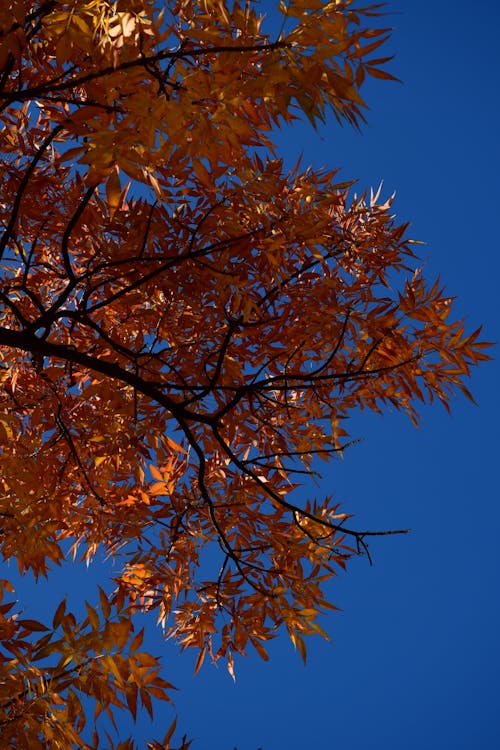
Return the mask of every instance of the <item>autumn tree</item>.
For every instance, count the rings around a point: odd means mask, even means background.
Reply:
[[[5,601],[0,608],[0,735],[2,748],[97,748],[102,733],[100,713],[114,719],[119,709],[153,711],[153,700],[171,698],[157,659],[141,650],[142,632],[133,632],[136,609],[153,610],[166,633],[199,653],[197,661],[224,659],[232,673],[234,655],[252,648],[267,659],[266,644],[282,626],[303,655],[306,635],[323,631],[316,618],[331,606],[323,587],[352,554],[367,554],[370,535],[328,497],[315,502],[296,489],[318,466],[318,460],[335,458],[349,442],[347,417],[361,407],[379,412],[389,405],[417,419],[417,403],[436,399],[446,406],[474,364],[485,357],[479,340],[450,315],[452,304],[438,283],[425,283],[404,225],[395,224],[390,203],[373,194],[353,197],[333,172],[285,168],[272,137],[283,124],[305,115],[315,127],[328,113],[356,127],[365,119],[360,89],[366,77],[391,78],[381,47],[387,36],[377,6],[357,7],[351,1],[283,0],[263,19],[257,3],[226,0],[8,0],[0,6],[0,440],[0,541],[3,560],[16,559],[21,572],[42,576],[69,557],[91,561],[99,549],[116,558],[116,578],[81,622],[60,603],[48,625],[23,618],[22,604],[13,604],[9,580],[0,581]],[[150,748],[169,748],[173,741],[173,727]],[[120,749],[133,748],[133,741],[121,739]]]

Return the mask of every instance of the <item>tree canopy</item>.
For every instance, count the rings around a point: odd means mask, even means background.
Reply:
[[[223,659],[233,674],[235,654],[254,649],[267,660],[266,644],[282,626],[305,658],[305,636],[324,632],[317,617],[333,606],[323,588],[352,554],[367,554],[370,535],[399,532],[362,528],[332,498],[310,499],[299,486],[349,445],[348,416],[360,409],[405,411],[415,423],[420,403],[438,400],[447,407],[457,389],[470,396],[464,383],[473,365],[486,358],[483,341],[452,316],[452,300],[437,281],[426,282],[407,232],[378,193],[355,195],[334,171],[285,166],[272,137],[280,126],[304,115],[316,128],[329,113],[357,128],[364,120],[365,104],[359,92],[367,76],[389,80],[388,57],[378,50],[388,37],[378,6],[361,7],[351,1],[281,0],[265,18],[258,2],[118,0],[9,0],[0,7],[0,542],[3,560],[16,559],[20,572],[44,576],[68,558],[91,562],[99,549],[116,559],[115,577],[82,621],[56,601],[51,624],[22,618],[9,580],[0,580],[0,733],[3,748],[96,748],[119,710],[153,712],[153,701],[172,699],[158,659],[142,650],[143,633],[133,628],[136,610],[153,610],[167,635],[198,652],[197,670],[206,658]],[[163,738],[148,745],[156,750],[173,747],[174,724]],[[133,739],[107,737],[109,747],[132,749]]]

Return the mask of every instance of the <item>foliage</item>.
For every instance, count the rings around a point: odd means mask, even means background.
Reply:
[[[197,670],[206,656],[225,659],[232,674],[234,655],[252,646],[266,659],[265,645],[283,625],[305,659],[305,635],[322,631],[316,616],[331,606],[322,588],[352,553],[368,553],[367,538],[374,533],[356,529],[330,498],[300,501],[294,489],[317,469],[317,461],[341,454],[348,439],[345,420],[353,410],[395,407],[417,419],[417,403],[438,398],[446,407],[472,365],[485,358],[477,331],[469,336],[460,322],[450,320],[451,301],[437,283],[428,286],[420,273],[411,242],[378,194],[351,198],[333,171],[286,170],[273,145],[273,130],[303,114],[316,126],[328,113],[357,127],[365,107],[359,91],[366,76],[391,78],[377,52],[388,31],[376,27],[379,6],[356,8],[348,1],[282,0],[266,30],[258,3],[203,0],[157,3],[146,0],[9,0],[0,7],[0,256],[0,503],[2,556],[16,559],[21,572],[44,576],[65,559],[69,543],[74,556],[90,562],[100,548],[117,560],[116,588],[80,621],[59,604],[51,628],[13,613],[13,602],[0,605],[0,731],[3,747],[98,748],[102,711],[114,722],[117,708],[153,710],[152,699],[168,700],[170,687],[160,675],[158,659],[140,651],[142,633],[133,634],[136,608],[155,610],[168,635],[198,651]],[[169,748],[175,725],[164,738],[148,747]],[[132,738],[116,747],[133,748]]]

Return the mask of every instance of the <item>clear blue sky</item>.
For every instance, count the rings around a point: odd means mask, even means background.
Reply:
[[[179,655],[172,643],[163,644],[158,633],[149,635],[152,650],[165,653],[165,676],[181,689],[175,700],[180,726],[196,739],[192,750],[302,750],[309,747],[327,750],[442,750],[495,750],[500,747],[500,596],[499,387],[499,365],[495,360],[473,374],[472,389],[480,408],[458,397],[450,418],[440,406],[425,410],[418,431],[405,418],[390,413],[383,418],[361,415],[350,426],[355,435],[366,439],[347,453],[343,462],[332,463],[317,494],[332,494],[367,528],[412,527],[411,536],[378,540],[371,547],[375,565],[355,559],[331,587],[332,600],[343,609],[322,622],[333,641],[308,640],[309,658],[305,668],[285,635],[273,642],[269,664],[252,655],[237,662],[236,685],[224,669],[207,666],[193,679],[194,654]],[[428,278],[440,275],[472,329],[484,322],[486,339],[500,341],[499,242],[496,228],[500,169],[498,80],[500,75],[498,40],[500,7],[495,0],[476,3],[452,0],[429,5],[402,0],[387,4],[392,13],[385,22],[395,28],[390,48],[397,56],[390,69],[404,84],[373,82],[365,91],[371,110],[362,135],[330,123],[317,136],[308,125],[288,130],[281,140],[283,153],[292,162],[303,149],[303,165],[343,167],[342,178],[359,178],[361,188],[384,183],[385,195],[397,191],[395,210],[401,221],[412,221],[412,236],[428,243],[420,248]],[[103,575],[97,570],[59,572],[50,590],[62,595],[91,584]],[[25,615],[42,618],[46,589],[29,587],[32,606]],[[160,737],[173,717],[169,707],[158,718],[153,732]]]

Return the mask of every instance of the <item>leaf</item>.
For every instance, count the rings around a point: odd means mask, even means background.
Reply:
[[[111,172],[106,184],[106,195],[111,218],[113,217],[121,202],[121,184],[118,167],[115,167]]]
[[[111,611],[111,607],[108,599],[103,589],[99,586],[98,588],[99,592],[99,598],[100,602],[101,610],[106,621],[108,621],[110,617]]]
[[[200,650],[196,661],[194,673],[196,675],[199,671],[200,670],[205,658],[207,648],[204,645]]]
[[[269,656],[267,652],[258,639],[250,637],[251,642],[261,658],[265,661],[269,661]]]
[[[152,475],[154,479],[156,479],[160,481],[163,481],[163,475],[160,470],[156,467],[154,465],[150,464],[149,468],[150,468],[151,475]]]
[[[65,615],[66,607],[66,598],[64,598],[57,607],[53,617],[52,624],[53,629],[57,629],[61,623]]]
[[[236,681],[234,669],[234,659],[233,655],[231,651],[229,651],[227,659],[227,667],[228,671],[232,678],[234,682]]]
[[[365,68],[366,72],[373,77],[384,80],[392,80],[398,82],[402,81],[388,72],[372,66],[367,65]]]
[[[141,629],[134,637],[130,644],[129,649],[131,653],[133,653],[137,651],[137,650],[141,645],[143,641],[144,635],[144,629]]]
[[[302,638],[299,634],[295,632],[290,632],[290,638],[294,646],[299,652],[305,665],[307,657],[307,652],[304,640]]]
[[[23,620],[18,620],[18,624],[23,628],[29,631],[34,632],[45,632],[49,630],[49,629],[41,623],[35,620],[29,619],[21,619]]]
[[[170,742],[172,738],[176,728],[177,724],[177,716],[175,716],[173,721],[167,733],[163,739],[163,744],[167,750],[171,749],[170,748]]]
[[[180,453],[186,453],[186,452],[185,448],[174,440],[168,435],[165,435],[165,440],[168,445],[173,452]]]
[[[87,616],[91,625],[93,629],[97,631],[99,628],[99,618],[96,610],[89,605],[88,602],[85,602],[86,612],[87,610]]]

